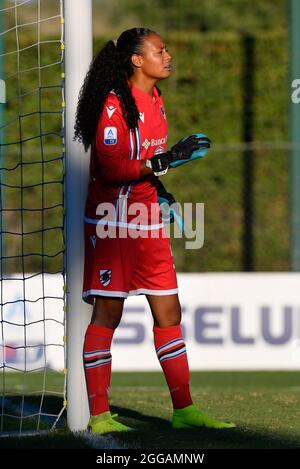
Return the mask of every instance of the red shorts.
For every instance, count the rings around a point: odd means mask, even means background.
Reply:
[[[178,294],[176,272],[169,237],[163,237],[164,227],[155,231],[158,237],[154,238],[150,236],[133,238],[129,236],[125,238],[116,237],[98,238],[96,231],[96,224],[90,223],[85,223],[85,257],[83,291],[83,299],[88,303],[93,304],[95,296],[105,296],[126,298],[131,295],[147,294],[158,295]]]

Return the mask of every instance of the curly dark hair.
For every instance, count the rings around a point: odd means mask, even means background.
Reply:
[[[129,129],[133,129],[138,126],[139,113],[134,99],[128,85],[128,80],[132,75],[134,71],[134,67],[131,61],[132,54],[141,54],[141,50],[144,39],[155,31],[145,28],[133,28],[123,32],[118,39],[116,43],[112,40],[108,41],[95,57],[90,67],[80,91],[75,124],[74,128],[75,130],[74,138],[82,142],[87,151],[95,135],[99,118],[102,112],[107,95],[113,90],[117,95],[120,101],[123,115]]]

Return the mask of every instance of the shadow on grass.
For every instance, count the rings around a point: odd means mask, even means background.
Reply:
[[[52,427],[63,408],[63,399],[60,397],[49,395],[37,395],[33,396],[23,395],[9,395],[0,397],[1,419],[1,424],[2,432],[13,432],[43,430],[50,430]],[[61,428],[66,426],[66,413],[65,409],[56,424],[56,428]]]
[[[199,449],[230,448],[237,449],[241,448],[278,449],[300,449],[299,439],[293,438],[283,433],[274,433],[262,430],[258,431],[242,422],[235,422],[238,427],[231,429],[212,429],[206,428],[184,429],[172,429],[170,421],[158,417],[145,415],[131,409],[115,406],[111,406],[112,412],[116,412],[121,420],[137,431],[122,434],[122,441],[126,441],[128,446],[134,448],[153,449],[157,448],[168,449]]]
[[[125,444],[128,448],[139,449],[219,449],[228,448],[237,449],[241,448],[276,449],[300,449],[299,440],[283,433],[257,429],[249,426],[243,422],[235,422],[238,428],[218,430],[203,428],[172,430],[170,421],[159,417],[147,415],[129,408],[111,405],[111,411],[118,414],[120,420],[135,430],[131,432],[113,433],[114,440],[119,441],[121,449]],[[68,431],[66,424],[66,412],[64,412],[58,423],[59,430],[45,435],[29,436],[20,438],[14,434],[8,438],[0,438],[0,448],[72,448],[85,449],[91,447],[85,439]],[[62,400],[54,396],[48,396],[41,408],[46,415],[40,415],[40,429],[50,429],[53,418],[49,414],[57,414],[61,409]],[[37,418],[27,418],[26,411],[28,415],[40,408],[41,401],[40,396],[26,396],[26,402],[23,427],[25,431],[37,429]],[[15,425],[20,422],[20,417],[18,405],[19,400],[13,400],[14,396],[10,396],[6,409],[16,414],[11,417],[4,417],[3,422],[3,430],[9,433],[20,429]]]

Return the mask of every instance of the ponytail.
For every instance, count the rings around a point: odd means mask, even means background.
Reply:
[[[123,116],[129,129],[133,129],[138,126],[139,112],[129,87],[128,82],[134,71],[131,59],[132,54],[141,54],[141,49],[144,38],[154,31],[142,28],[133,28],[122,33],[116,42],[111,40],[107,42],[94,59],[87,74],[79,94],[75,125],[75,131],[74,138],[82,142],[87,151],[95,135],[99,118],[103,110],[104,104],[109,93],[114,90],[120,100]]]

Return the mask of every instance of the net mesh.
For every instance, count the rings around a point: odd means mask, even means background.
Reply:
[[[0,363],[1,377],[0,432],[47,429],[54,428],[65,408],[65,333],[64,202],[64,73],[63,1],[30,0],[25,1],[15,0],[0,3],[2,20],[0,41],[2,86],[1,122],[0,167],[1,213],[0,219],[1,239],[0,251],[1,299]]]

